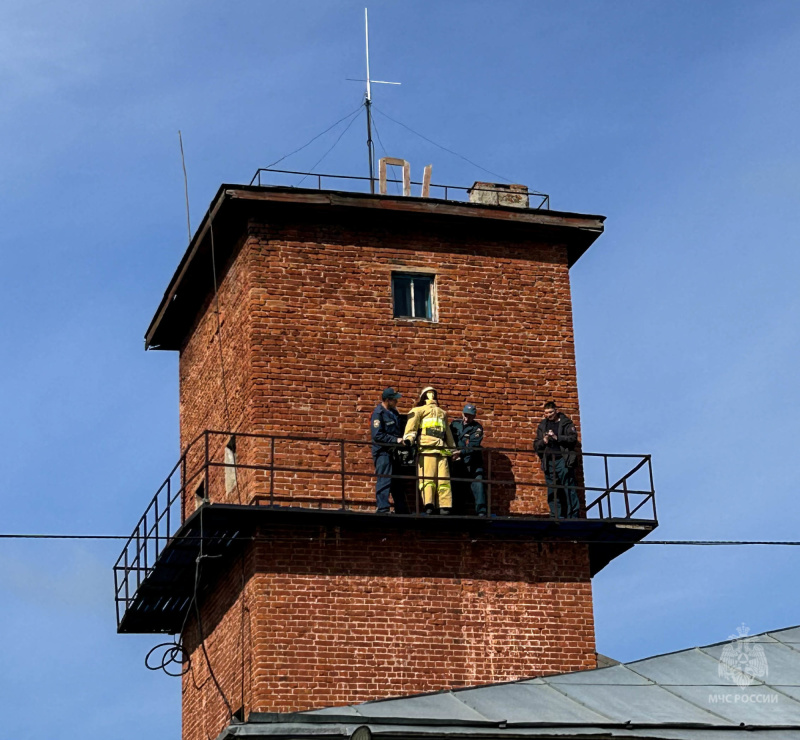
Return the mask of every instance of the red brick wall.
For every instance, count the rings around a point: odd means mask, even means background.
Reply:
[[[223,579],[215,583],[213,589],[200,595],[203,634],[212,670],[234,712],[243,706],[252,707],[253,645],[253,609],[256,601],[253,574],[253,551],[248,551],[237,561],[231,563],[231,569]],[[192,608],[186,627],[184,643],[191,657],[187,671],[182,679],[182,737],[186,740],[206,740],[217,737],[222,727],[228,723],[229,713],[223,698],[215,685],[204,653],[198,644],[198,625]]]
[[[477,403],[489,446],[529,448],[544,402],[552,398],[578,423],[578,402],[566,247],[557,243],[534,242],[505,224],[503,240],[482,225],[463,226],[388,213],[367,217],[340,215],[333,225],[310,209],[287,209],[283,216],[253,221],[235,259],[221,271],[219,296],[222,349],[228,401],[225,407],[214,303],[209,300],[181,353],[181,433],[184,444],[207,428],[368,440],[368,416],[389,384],[404,393],[400,411],[407,410],[423,385],[439,387],[442,405],[454,418],[467,400]],[[245,567],[244,599],[239,564],[203,599],[204,633],[214,669],[235,710],[243,703],[246,711],[291,710],[594,667],[594,638],[588,557],[585,546],[422,538],[412,533],[376,537],[288,532],[269,543],[256,545]],[[279,502],[315,506],[320,496],[339,506],[339,445],[277,442],[275,464],[314,467],[328,473],[277,473],[273,479]],[[184,680],[184,738],[214,737],[227,717],[196,642],[196,624],[187,635],[194,670]],[[546,513],[545,491],[521,483],[542,481],[536,458],[528,453],[495,455],[494,474],[511,482],[492,491],[497,512]],[[416,322],[392,318],[391,271],[405,268],[434,271],[437,277],[438,323]],[[270,491],[268,473],[240,471],[236,488],[226,494],[220,468],[211,472],[211,501],[250,502]],[[239,437],[236,459],[249,464],[270,461],[270,444]],[[375,506],[371,480],[357,478],[346,482],[349,503]],[[347,446],[347,469],[372,472],[368,447]],[[221,462],[225,436],[211,437],[211,454]],[[200,448],[189,456],[196,464]]]
[[[467,400],[477,403],[488,446],[526,449],[522,454],[503,453],[493,456],[493,477],[511,481],[493,490],[497,512],[547,513],[544,490],[525,483],[544,483],[530,445],[544,402],[552,398],[580,426],[566,247],[556,243],[523,241],[522,232],[499,241],[486,227],[457,227],[419,218],[411,222],[395,214],[379,214],[381,222],[342,216],[334,226],[307,209],[297,213],[288,209],[284,222],[272,217],[268,225],[254,220],[239,253],[220,279],[219,300],[223,359],[221,363],[214,301],[209,300],[181,353],[181,429],[183,446],[206,428],[277,434],[299,434],[368,440],[368,420],[383,388],[391,384],[404,394],[399,409],[408,410],[424,385],[436,385],[444,408],[456,419]],[[339,505],[339,448],[295,442],[277,443],[276,465],[327,469],[329,474],[277,474],[272,482],[280,500],[309,505],[322,496]],[[392,318],[391,272],[402,269],[428,270],[436,273],[439,322],[430,323]],[[237,489],[224,493],[222,469],[212,470],[211,499],[245,503],[269,490],[269,475],[240,470]],[[239,438],[236,460],[248,463],[269,462],[268,443]],[[348,479],[346,495],[351,502],[373,505],[372,480]],[[346,448],[347,468],[369,473],[372,469],[368,446]],[[211,438],[211,455],[221,463],[226,437]],[[225,367],[226,410],[221,367]]]
[[[491,445],[527,448],[533,435],[530,420],[532,414],[540,418],[542,403],[554,397],[577,422],[578,406],[569,279],[565,246],[493,239],[483,230],[395,218],[382,228],[365,220],[340,221],[336,227],[306,217],[301,223],[252,226],[251,275],[252,352],[256,366],[252,425],[259,430],[295,429],[326,435],[365,436],[366,418],[386,385],[396,386],[405,394],[400,409],[407,409],[422,387],[431,383],[440,389],[443,405],[455,415],[467,399],[477,402]],[[403,268],[430,270],[436,273],[440,321],[431,323],[392,318],[391,271]]]
[[[204,440],[196,438],[206,430],[247,431],[251,429],[249,414],[252,398],[252,383],[253,375],[250,355],[251,325],[249,293],[251,277],[245,244],[238,259],[234,258],[220,273],[218,297],[209,296],[180,354],[180,421],[181,447],[184,451],[190,443],[194,443],[187,455],[187,477],[192,479],[187,485],[188,494],[185,499],[188,514],[194,510],[194,490],[204,480],[200,469],[204,459]],[[244,504],[239,486],[225,495],[223,468],[211,468],[209,486],[212,500]],[[209,437],[209,456],[215,462],[224,462],[224,448],[229,438],[226,434]]]
[[[360,702],[383,697],[466,686],[595,667],[591,586],[585,545],[477,541],[459,536],[436,538],[419,533],[326,532],[310,529],[264,532],[266,539],[254,545],[245,561],[246,584],[244,603],[240,596],[243,568],[239,562],[203,608],[206,645],[214,672],[234,711],[290,711]],[[229,717],[196,643],[196,625],[192,619],[186,644],[192,652],[192,672],[184,678],[184,740],[204,740],[217,735]]]

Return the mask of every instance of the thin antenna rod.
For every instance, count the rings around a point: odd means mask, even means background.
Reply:
[[[365,28],[366,50],[366,100],[371,103],[370,71],[369,68],[369,43],[368,20],[368,11],[365,7]]]
[[[364,97],[364,109],[367,113],[367,155],[369,158],[369,188],[371,193],[375,193],[375,145],[372,139],[372,83],[374,82],[383,85],[399,85],[399,82],[389,82],[386,80],[371,80],[369,76],[369,15],[366,8],[364,8],[364,41],[366,42],[367,60],[367,91]],[[355,82],[364,82],[364,80],[352,80]]]
[[[188,182],[182,138],[181,132],[179,129],[179,137],[184,183],[186,208],[187,226],[189,242],[191,242],[192,237],[190,215],[188,189]]]
[[[369,165],[370,190],[373,195],[375,191],[374,166],[374,148],[371,129],[371,90],[369,62],[369,43],[368,20],[368,11],[365,7],[365,31],[366,53],[366,86],[365,105],[367,124],[367,142]]]
[[[402,83],[370,79],[369,49],[368,11],[365,7],[365,37],[366,59],[366,90],[364,104],[367,120],[367,143],[369,163],[369,176],[371,193],[375,193],[375,156],[374,143],[372,139],[372,115],[371,84],[375,83],[383,84],[398,85]]]

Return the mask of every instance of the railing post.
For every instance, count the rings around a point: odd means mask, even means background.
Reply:
[[[126,543],[124,551],[124,575],[125,597],[125,610],[127,610],[130,600],[129,588],[130,570],[128,555],[128,551],[129,543]]]
[[[172,500],[168,499],[166,513],[166,539],[168,544],[171,535],[171,510],[173,502]],[[183,490],[183,487],[180,489]]]
[[[657,521],[656,505],[655,496],[653,475],[651,457],[650,455],[647,455],[648,468],[650,481],[650,495],[652,504],[653,520]]]
[[[119,579],[117,566],[115,566],[114,569],[115,598],[115,603],[116,617],[118,628],[120,623],[119,592],[120,591],[119,584]]]
[[[550,467],[550,454],[545,446],[542,459],[543,463],[543,470],[545,482],[546,498],[548,507],[549,515],[552,518],[557,519],[558,506],[557,491],[556,492],[554,501],[551,507],[550,496],[551,488],[554,492],[556,490],[550,483],[548,476],[553,474]]]
[[[204,452],[205,456],[204,483],[205,488],[204,493],[204,501],[206,502],[210,501],[210,494],[209,457],[209,431],[205,429],[204,436]]]
[[[605,487],[607,493],[609,491],[610,483],[608,465],[608,455],[604,453],[603,457],[604,461],[605,475]]]
[[[487,516],[492,517],[492,464],[491,466],[492,452],[489,448],[487,451],[486,470],[487,479],[486,483],[487,503]]]
[[[181,476],[182,480],[180,509],[181,513],[181,523],[185,522],[185,508],[186,486],[187,464],[187,451],[185,451],[181,459]],[[169,521],[168,523],[168,530],[169,528]]]
[[[420,504],[421,494],[420,481],[418,473],[419,469],[418,460],[419,453],[418,448],[415,448],[415,452],[413,462],[414,477],[413,478],[414,495],[416,511],[416,515],[420,515]],[[423,476],[424,474],[424,466],[423,468]]]
[[[274,506],[274,479],[275,469],[274,471],[275,463],[275,437],[273,436],[269,438],[271,442],[270,449],[270,507]]]
[[[155,528],[155,536],[156,544],[155,555],[157,560],[160,553],[159,548],[160,541],[159,532],[160,521],[159,512],[158,497],[156,497],[154,504]],[[170,498],[171,484],[171,479],[167,478],[167,502]]]
[[[141,577],[140,579],[141,570],[140,566],[141,562],[141,537],[140,530],[137,528],[136,540],[137,544],[135,561],[136,565],[137,585],[137,592],[141,584]]]
[[[144,560],[145,578],[147,573],[149,564],[148,559],[148,542],[149,538],[148,533],[148,510],[146,510],[143,519],[143,548]]]
[[[341,480],[341,488],[342,504],[341,506],[342,510],[346,510],[346,490],[345,467],[345,444],[344,440],[340,440]]]
[[[624,497],[626,513],[626,518],[630,518],[630,507],[628,490],[627,485],[627,478],[623,478],[623,485]]]
[[[440,505],[439,488],[439,477],[438,472],[439,468],[438,459],[436,462],[434,474],[434,489],[435,496],[432,500],[435,508],[441,509]]]

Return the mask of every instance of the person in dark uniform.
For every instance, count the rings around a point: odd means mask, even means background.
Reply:
[[[382,392],[382,401],[376,407],[371,415],[370,428],[372,443],[372,456],[375,464],[376,480],[376,501],[378,513],[390,513],[390,493],[394,504],[395,513],[409,513],[402,490],[402,481],[388,477],[401,474],[397,462],[396,445],[403,444],[402,431],[399,414],[397,410],[397,401],[402,395],[390,387]]]
[[[456,446],[461,452],[460,458],[453,464],[453,478],[471,478],[470,487],[475,506],[477,516],[486,516],[487,512],[485,489],[483,481],[484,474],[481,448],[484,431],[482,425],[476,420],[477,410],[475,404],[467,403],[463,408],[462,419],[453,421],[451,427]],[[465,483],[461,482],[458,487],[462,489],[466,487]]]
[[[574,470],[578,458],[576,450],[578,439],[577,431],[571,419],[559,411],[553,401],[548,401],[544,408],[544,417],[539,423],[534,444],[534,450],[540,457],[547,485],[548,503],[552,516],[559,518],[578,518],[580,511],[580,501],[577,493]]]

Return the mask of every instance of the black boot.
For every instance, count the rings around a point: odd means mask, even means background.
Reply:
[[[440,510],[440,514],[443,515],[450,515],[451,513],[451,508],[441,508]]]
[[[434,508],[433,504],[426,504],[424,508],[424,512],[426,515],[430,515],[434,513]]]

